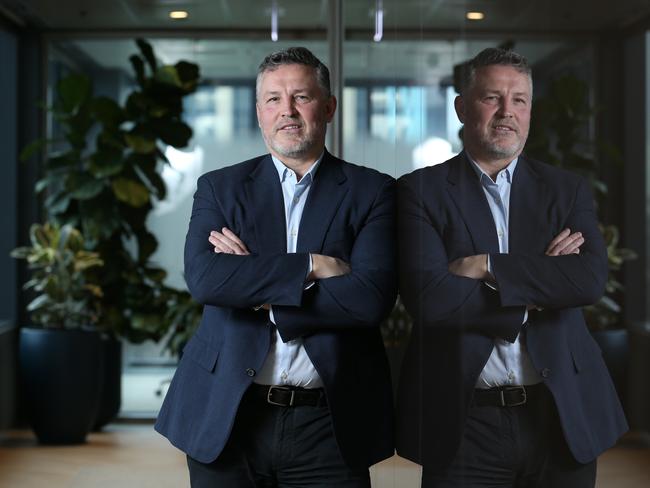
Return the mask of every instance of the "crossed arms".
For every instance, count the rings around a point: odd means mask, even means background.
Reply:
[[[378,186],[368,213],[358,224],[348,263],[337,257],[311,253],[312,269],[308,276],[310,253],[285,253],[249,252],[249,245],[230,229],[234,224],[223,209],[228,207],[225,201],[233,196],[223,196],[224,202],[220,201],[211,181],[202,176],[198,183],[185,249],[185,274],[189,289],[195,299],[201,303],[209,305],[250,309],[265,304],[273,306],[275,322],[284,341],[312,333],[318,329],[331,329],[355,327],[376,327],[393,306],[396,293],[394,226],[394,180],[387,178]],[[315,281],[315,285],[305,290],[305,280]]]
[[[556,309],[580,306],[595,302],[603,292],[607,271],[605,248],[595,219],[591,194],[584,182],[578,184],[572,206],[567,212],[563,224],[564,230],[545,246],[545,253],[524,252],[505,254],[491,254],[492,275],[487,272],[487,254],[463,256],[452,260],[439,231],[441,225],[435,212],[427,209],[421,195],[408,178],[399,183],[400,223],[400,291],[407,308],[417,323],[426,326],[460,328],[514,341],[518,334],[525,309],[537,306],[546,309]],[[484,281],[495,281],[497,290],[487,287]]]

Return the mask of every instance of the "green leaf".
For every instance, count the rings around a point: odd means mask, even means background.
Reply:
[[[91,158],[89,168],[92,174],[97,178],[103,178],[114,175],[120,172],[123,168],[122,152],[120,149],[108,147],[103,147],[93,154]]]
[[[124,120],[124,114],[122,108],[113,100],[107,97],[97,97],[92,102],[92,114],[103,124],[110,127],[115,127],[120,125]]]
[[[154,151],[156,147],[156,143],[155,139],[151,139],[143,136],[131,133],[127,133],[125,136],[125,139],[129,147],[137,153],[145,154],[150,153]]]
[[[113,191],[116,197],[121,201],[133,207],[140,207],[148,203],[149,203],[150,193],[144,185],[135,181],[124,178],[119,178],[112,182]]]
[[[155,81],[163,84],[170,85],[180,88],[182,88],[183,84],[175,67],[170,65],[166,65],[159,68],[155,71],[154,79]]]
[[[19,158],[23,162],[29,159],[35,154],[43,149],[48,143],[48,139],[38,139],[28,144],[21,152]]]
[[[164,143],[177,148],[181,148],[186,146],[191,138],[193,133],[192,129],[182,121],[170,119],[161,119],[152,121],[151,126],[158,136]]]
[[[144,63],[140,57],[136,55],[132,55],[129,59],[136,75],[136,78],[140,86],[145,86]]]
[[[27,311],[32,312],[38,309],[49,305],[50,297],[46,294],[42,294],[44,295],[39,295],[32,300],[26,307]]]
[[[88,76],[81,74],[72,74],[58,81],[57,88],[58,98],[62,105],[63,110],[67,113],[75,113],[81,106],[85,102],[89,99],[91,92],[91,82]]]
[[[143,56],[146,60],[150,68],[152,73],[156,71],[157,67],[156,59],[151,45],[145,40],[141,38],[136,39],[136,43]]]
[[[155,236],[149,232],[145,231],[137,233],[138,251],[138,260],[143,263],[147,261],[156,250],[158,246],[157,240]]]
[[[85,200],[90,199],[98,195],[104,188],[104,181],[92,178],[88,178],[84,183],[80,184],[77,188],[70,192],[70,197],[80,200]]]
[[[49,195],[45,200],[44,205],[50,215],[57,215],[62,213],[66,211],[70,203],[71,195],[64,192],[58,193],[53,193]]]
[[[200,76],[199,71],[199,65],[185,61],[180,61],[175,64],[175,68],[178,74],[179,79],[181,80],[182,86],[186,93],[191,92],[195,90]]]

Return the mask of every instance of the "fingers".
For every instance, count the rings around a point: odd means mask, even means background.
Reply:
[[[216,231],[212,231],[208,239],[210,243],[214,246],[214,252],[241,255],[248,255],[249,251],[243,242],[231,231],[227,228],[223,227],[221,232]]]
[[[309,280],[322,279],[344,275],[350,273],[351,269],[348,263],[338,258],[327,256],[326,255],[312,254],[312,271],[308,277]]]
[[[549,245],[545,253],[550,256],[555,256],[571,254],[579,254],[579,248],[584,244],[585,240],[580,232],[571,233],[570,229],[567,228],[558,234]]]
[[[570,229],[566,228],[567,229],[562,230],[551,242],[547,248],[546,253],[548,255],[555,255],[557,254],[553,254],[553,251],[556,246],[564,239],[570,235]]]

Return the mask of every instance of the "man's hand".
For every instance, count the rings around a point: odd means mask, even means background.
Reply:
[[[488,271],[487,264],[487,254],[480,254],[459,258],[449,263],[448,269],[451,273],[456,275],[479,280],[490,281],[494,279]]]
[[[318,280],[348,274],[351,270],[349,264],[338,258],[317,254],[311,254],[312,262],[312,269],[307,278],[308,281]]]
[[[210,231],[209,241],[214,247],[214,253],[224,253],[240,255],[246,255],[250,254],[245,244],[230,230],[226,227],[222,227],[221,232],[215,231]]]
[[[580,250],[579,248],[585,241],[580,232],[571,233],[570,229],[566,228],[557,235],[551,242],[546,250],[545,254],[549,256],[554,256],[572,254],[579,254]]]

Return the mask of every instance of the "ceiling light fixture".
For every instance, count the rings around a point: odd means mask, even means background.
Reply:
[[[466,18],[469,20],[483,20],[485,16],[483,12],[473,11],[471,11],[466,13]]]
[[[271,39],[273,42],[277,42],[279,37],[278,36],[278,11],[277,0],[272,0],[271,13]]]
[[[374,42],[381,42],[383,35],[383,0],[376,0],[375,17],[375,32],[373,38]]]
[[[172,19],[176,20],[188,18],[189,14],[187,11],[179,10],[177,11],[170,11],[168,16]]]

